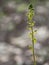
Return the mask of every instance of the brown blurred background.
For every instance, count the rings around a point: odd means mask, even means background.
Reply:
[[[29,3],[32,3],[34,5],[35,15],[33,19],[35,22],[34,30],[35,29],[37,29],[37,32],[35,36],[37,39],[37,43],[35,45],[35,52],[37,65],[49,65],[49,0],[0,0],[0,65],[33,65],[32,59],[33,61],[31,49],[30,51],[27,46],[30,45],[31,45],[31,41],[29,37],[28,36],[29,31],[28,31],[26,27],[27,27],[27,19],[26,15]]]

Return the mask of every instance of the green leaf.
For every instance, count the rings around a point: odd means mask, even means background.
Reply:
[[[29,36],[32,40],[32,33],[29,33]]]
[[[32,30],[32,28],[30,27],[28,27],[28,30]]]
[[[36,38],[33,39],[34,43],[38,42],[37,41]]]
[[[34,30],[34,32],[37,32],[37,30]]]
[[[27,15],[28,16],[28,20],[31,21],[34,15],[34,11],[30,10]]]
[[[28,9],[30,9],[34,10],[33,7],[33,6],[34,5],[30,4]]]
[[[27,23],[31,26],[34,26],[35,24],[35,22],[29,22]]]
[[[33,48],[32,45],[29,45],[28,47],[32,52]]]
[[[33,22],[32,21],[31,26],[34,26],[36,24]]]
[[[28,14],[28,20],[32,20],[32,15],[30,11]]]
[[[32,31],[34,32],[35,35],[37,32],[37,30]]]
[[[31,25],[31,22],[28,22],[29,25]]]

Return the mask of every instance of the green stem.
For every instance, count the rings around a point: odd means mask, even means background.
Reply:
[[[33,53],[34,65],[36,65],[35,53],[34,48],[34,38],[33,27],[32,28],[32,42],[33,50],[32,48],[33,52]]]

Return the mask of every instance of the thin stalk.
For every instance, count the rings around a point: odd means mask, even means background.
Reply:
[[[33,27],[32,28],[32,44],[33,50],[32,48],[33,52],[33,53],[34,65],[36,65],[35,53],[34,48],[34,38]]]

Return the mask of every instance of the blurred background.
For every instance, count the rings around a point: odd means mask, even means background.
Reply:
[[[35,52],[37,65],[49,65],[49,0],[0,0],[0,65],[33,65],[33,64],[32,60],[33,62],[32,52],[33,51],[29,50],[28,45],[31,45],[31,41],[29,37],[28,38],[28,33],[31,31],[28,31],[26,27],[27,27],[27,19],[26,15],[29,4],[30,3],[32,3],[34,5],[35,15],[33,19],[35,22],[34,31],[36,28],[37,32],[35,35],[35,36],[37,39],[37,43],[35,45]]]

